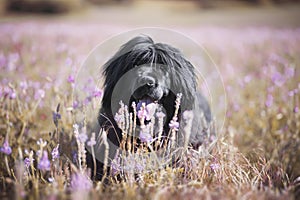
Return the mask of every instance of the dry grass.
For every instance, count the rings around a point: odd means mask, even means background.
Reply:
[[[72,79],[67,77],[78,69],[83,54],[99,36],[92,31],[84,44],[79,40],[83,35],[76,26],[57,31],[53,26],[42,26],[46,30],[38,31],[34,25],[32,31],[28,31],[28,24],[16,26],[7,24],[1,26],[0,44],[2,48],[0,54],[1,81],[0,86],[0,144],[5,147],[5,140],[13,152],[9,152],[9,147],[1,149],[0,159],[4,161],[0,163],[1,197],[21,199],[25,197],[36,199],[42,198],[77,199],[87,198],[124,199],[292,199],[299,195],[299,183],[300,167],[300,104],[300,72],[299,67],[300,43],[299,30],[251,29],[245,30],[211,29],[194,29],[192,33],[197,41],[205,41],[204,45],[213,56],[221,71],[228,96],[228,106],[226,122],[223,130],[217,130],[218,138],[209,151],[202,147],[197,151],[185,149],[183,157],[177,167],[169,166],[152,171],[142,170],[134,174],[129,171],[122,172],[122,176],[110,176],[111,183],[106,186],[99,182],[93,184],[86,175],[83,150],[79,135],[85,132],[80,129],[77,134],[73,126],[77,110],[72,101]],[[60,157],[56,158],[53,150],[59,142]],[[43,152],[47,152],[50,163],[44,162],[48,159]],[[29,162],[32,157],[34,162]]]

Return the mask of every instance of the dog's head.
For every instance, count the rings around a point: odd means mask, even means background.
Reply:
[[[185,59],[182,53],[177,49],[167,44],[159,43],[154,43],[150,37],[146,36],[139,36],[132,39],[122,46],[118,52],[105,64],[104,69],[105,82],[104,83],[104,94],[102,104],[102,108],[107,112],[112,112],[111,107],[112,101],[117,102],[122,101],[130,107],[132,102],[135,101],[136,103],[143,102],[147,104],[152,103],[157,103],[163,106],[167,113],[167,119],[172,117],[174,110],[174,105],[177,93],[182,93],[182,99],[181,106],[185,109],[193,109],[196,90],[196,79],[193,66],[189,61]],[[121,85],[117,83],[122,81]],[[117,96],[112,95],[115,92]]]
[[[132,80],[131,95],[132,93],[131,100],[132,101],[138,102],[143,101],[147,102],[146,103],[146,104],[151,103],[159,103],[163,100],[162,99],[168,96],[171,88],[171,79],[170,75],[168,71],[164,70],[164,66],[157,65],[153,66],[146,65],[142,66],[136,68],[138,69],[133,71],[135,71],[134,75],[134,79]]]

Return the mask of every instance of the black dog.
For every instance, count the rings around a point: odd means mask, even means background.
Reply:
[[[104,87],[104,94],[98,120],[100,127],[106,131],[109,144],[109,159],[113,159],[122,138],[122,134],[121,130],[118,126],[114,116],[117,111],[115,107],[122,100],[129,108],[132,113],[131,102],[146,102],[146,104],[155,103],[159,105],[164,109],[166,122],[164,126],[164,134],[169,133],[169,123],[173,116],[175,111],[175,106],[176,94],[181,93],[182,96],[178,118],[180,122],[181,115],[184,110],[192,110],[194,113],[193,124],[189,142],[193,148],[197,148],[202,144],[205,139],[203,131],[203,127],[199,127],[200,121],[199,115],[202,111],[207,122],[211,122],[211,114],[209,105],[203,96],[196,90],[197,84],[196,77],[193,65],[185,58],[179,50],[167,44],[159,43],[155,43],[149,36],[139,36],[132,39],[122,46],[118,52],[105,64],[103,74],[105,78]],[[97,163],[96,176],[93,178],[97,180],[101,179],[104,173],[103,168],[103,164],[105,148],[104,145],[100,145],[96,152]],[[90,154],[87,154],[87,160],[88,166],[94,170],[94,165]]]

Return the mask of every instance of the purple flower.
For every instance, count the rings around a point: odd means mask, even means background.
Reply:
[[[276,86],[280,87],[285,83],[285,79],[283,75],[281,73],[277,72],[275,72],[272,77],[272,81]]]
[[[121,171],[121,167],[120,162],[121,160],[119,156],[115,156],[117,157],[111,162],[111,172],[113,176],[117,174]]]
[[[297,106],[295,106],[294,111],[294,113],[298,113],[299,111],[299,107]]]
[[[25,166],[28,168],[29,167],[31,163],[29,158],[27,156],[24,161]]]
[[[73,75],[69,75],[67,80],[68,80],[69,83],[74,83],[75,81],[75,77]]]
[[[27,168],[30,167],[31,163],[32,164],[34,160],[33,158],[26,157],[24,161],[24,163]]]
[[[147,105],[146,108],[147,113],[146,120],[150,120],[154,115],[157,107],[157,104],[155,103],[151,103]]]
[[[28,89],[28,85],[26,81],[21,81],[19,85],[20,85],[20,89],[24,91],[26,91]]]
[[[273,103],[273,96],[270,94],[268,94],[267,99],[265,103],[265,104],[267,107],[271,107]]]
[[[217,163],[214,163],[210,164],[211,171],[212,169],[215,173],[220,167],[221,166]]]
[[[9,97],[11,99],[15,99],[17,96],[15,91],[9,87],[4,87],[3,89],[3,93],[4,95]]]
[[[0,151],[5,154],[8,155],[10,155],[12,152],[11,146],[10,148],[7,138],[4,142],[2,147],[0,147]]]
[[[146,130],[145,131],[145,127],[143,131],[143,128],[140,132],[140,137],[139,135],[141,142],[144,142],[148,143],[152,141],[153,139],[150,133]]]
[[[77,163],[78,161],[78,155],[76,150],[72,150],[72,159],[74,163]]]
[[[38,169],[42,170],[43,171],[49,171],[50,169],[50,164],[51,166],[49,159],[48,160],[48,155],[47,151],[43,151],[43,155],[38,164]]]
[[[294,95],[294,90],[292,90],[288,92],[288,96],[293,97]]]
[[[12,92],[11,88],[10,88],[6,86],[6,87],[3,88],[3,91],[4,95],[10,95],[11,91]]]
[[[169,127],[172,129],[178,130],[179,126],[179,122],[177,122],[177,121],[172,119],[170,123],[169,122]]]
[[[152,120],[150,119],[154,116],[157,106],[157,104],[152,102],[148,102],[148,100],[144,101],[141,101],[137,104],[137,108],[138,112],[137,114],[139,119],[144,118],[147,120]],[[145,105],[144,109],[143,106],[143,105]]]
[[[80,173],[74,173],[76,174],[72,174],[71,179],[71,185],[70,185],[72,190],[75,191],[88,191],[92,189],[93,185],[91,181],[88,177],[87,175]]]
[[[34,99],[36,100],[41,99],[45,97],[45,91],[41,89],[39,89],[35,92]]]
[[[52,159],[54,162],[54,160],[59,158],[60,157],[59,150],[59,144],[52,150],[51,155],[52,155]]]
[[[93,132],[91,137],[89,141],[88,140],[87,145],[92,147],[93,146],[96,144],[95,137],[95,133]]]
[[[79,102],[75,100],[73,103],[73,105],[72,105],[74,109],[78,108],[79,106]]]
[[[57,128],[58,125],[58,120],[61,119],[61,115],[57,112],[53,112],[52,114],[52,118],[54,123]]]
[[[140,109],[139,111],[138,109],[137,115],[139,119],[146,118],[147,114],[147,111],[144,109]]]
[[[86,133],[80,133],[78,137],[79,141],[83,143],[85,143],[88,139],[88,137]]]
[[[145,165],[142,164],[138,162],[136,162],[135,169],[137,172],[141,172],[145,169]]]
[[[83,105],[87,105],[92,101],[92,97],[90,96],[89,96],[85,98],[83,102]]]
[[[87,142],[87,145],[92,147],[92,146],[96,145],[96,141],[95,140],[91,140]]]
[[[93,91],[93,97],[99,97],[100,99],[101,95],[102,97],[103,91],[97,88]]]
[[[295,74],[295,68],[291,67],[286,67],[285,70],[285,76],[288,78],[292,78]]]
[[[118,124],[125,123],[125,119],[123,115],[119,113],[116,113],[114,118],[115,120]]]
[[[12,99],[16,99],[17,95],[15,91],[11,90],[13,91],[11,92],[9,98]]]

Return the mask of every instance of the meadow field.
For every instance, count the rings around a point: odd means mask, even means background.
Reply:
[[[150,172],[143,163],[135,160],[132,167],[139,168],[132,173],[118,166],[109,178],[109,184],[91,181],[85,165],[84,145],[93,146],[94,138],[87,137],[84,129],[78,129],[75,119],[78,111],[88,104],[101,99],[101,90],[87,89],[89,101],[84,103],[74,102],[73,95],[76,75],[91,49],[111,36],[136,27],[129,24],[117,25],[106,23],[87,22],[83,20],[65,21],[59,18],[33,20],[17,16],[18,20],[11,18],[1,21],[0,28],[0,199],[172,199],[298,199],[300,195],[300,35],[300,28],[293,26],[256,26],[252,24],[248,26],[199,26],[195,25],[167,27],[187,35],[206,49],[220,71],[226,94],[226,116],[224,126],[215,130],[217,137],[212,146],[198,150],[186,149],[181,163],[176,167],[170,165]]]

